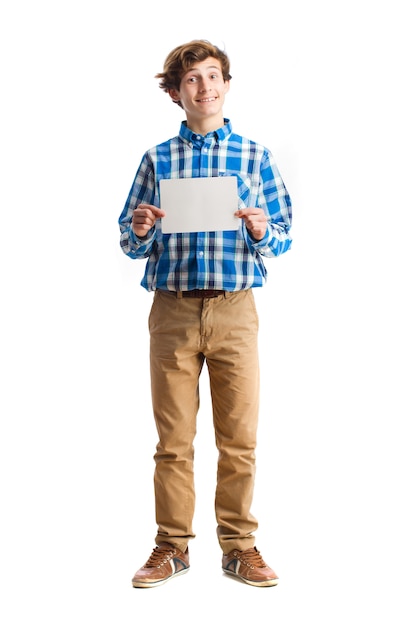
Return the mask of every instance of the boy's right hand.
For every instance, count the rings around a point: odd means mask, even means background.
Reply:
[[[153,205],[147,204],[141,204],[133,211],[132,224],[132,229],[138,237],[145,237],[150,229],[153,227],[157,219],[165,216],[165,212],[161,209]]]

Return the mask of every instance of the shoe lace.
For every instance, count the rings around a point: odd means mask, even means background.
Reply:
[[[168,546],[156,546],[153,550],[149,558],[144,567],[149,568],[155,567],[159,567],[165,563],[169,560],[176,554],[176,550],[172,547]]]
[[[267,566],[262,557],[260,553],[255,546],[249,549],[241,552],[239,550],[235,555],[242,563],[249,567],[254,568],[263,568]]]

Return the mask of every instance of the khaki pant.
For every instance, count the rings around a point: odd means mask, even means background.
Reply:
[[[205,359],[209,374],[216,444],[218,451],[217,483],[215,495],[215,509],[218,541],[225,554],[235,548],[244,550],[254,545],[254,532],[257,528],[257,522],[250,511],[253,496],[255,473],[255,453],[259,403],[258,318],[252,289],[231,293],[227,292],[215,298],[180,298],[174,293],[156,291],[149,318],[151,383],[154,415],[159,438],[155,455],[155,472],[154,477],[156,521],[158,528],[156,542],[169,541],[184,552],[190,538],[194,537],[192,526],[195,503],[194,478],[194,439],[196,432],[196,419],[199,407],[199,378]]]

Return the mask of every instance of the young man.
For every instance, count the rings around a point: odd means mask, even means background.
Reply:
[[[186,120],[181,123],[179,135],[147,151],[141,161],[119,222],[122,251],[133,259],[148,259],[141,285],[154,295],[149,318],[152,404],[159,440],[156,448],[154,482],[157,531],[153,552],[143,567],[136,572],[132,582],[134,587],[153,587],[189,570],[188,542],[195,537],[192,526],[195,502],[193,466],[196,419],[199,406],[199,377],[205,361],[208,367],[218,459],[215,510],[223,570],[249,584],[263,587],[277,585],[278,579],[256,548],[254,533],[258,525],[250,510],[253,497],[259,392],[258,345],[258,319],[252,290],[265,284],[266,273],[262,257],[276,257],[290,249],[291,201],[268,148],[233,133],[231,122],[223,117],[223,104],[230,85],[229,60],[225,52],[204,40],[195,40],[176,48],[167,56],[163,72],[156,75],[162,88],[185,112]],[[214,177],[235,175],[238,195],[237,230],[163,234],[162,221],[166,214],[160,204],[160,184],[161,179]]]

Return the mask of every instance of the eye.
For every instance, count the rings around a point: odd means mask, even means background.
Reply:
[[[191,83],[196,83],[197,81],[197,77],[193,76],[192,76],[188,78],[188,82]]]

